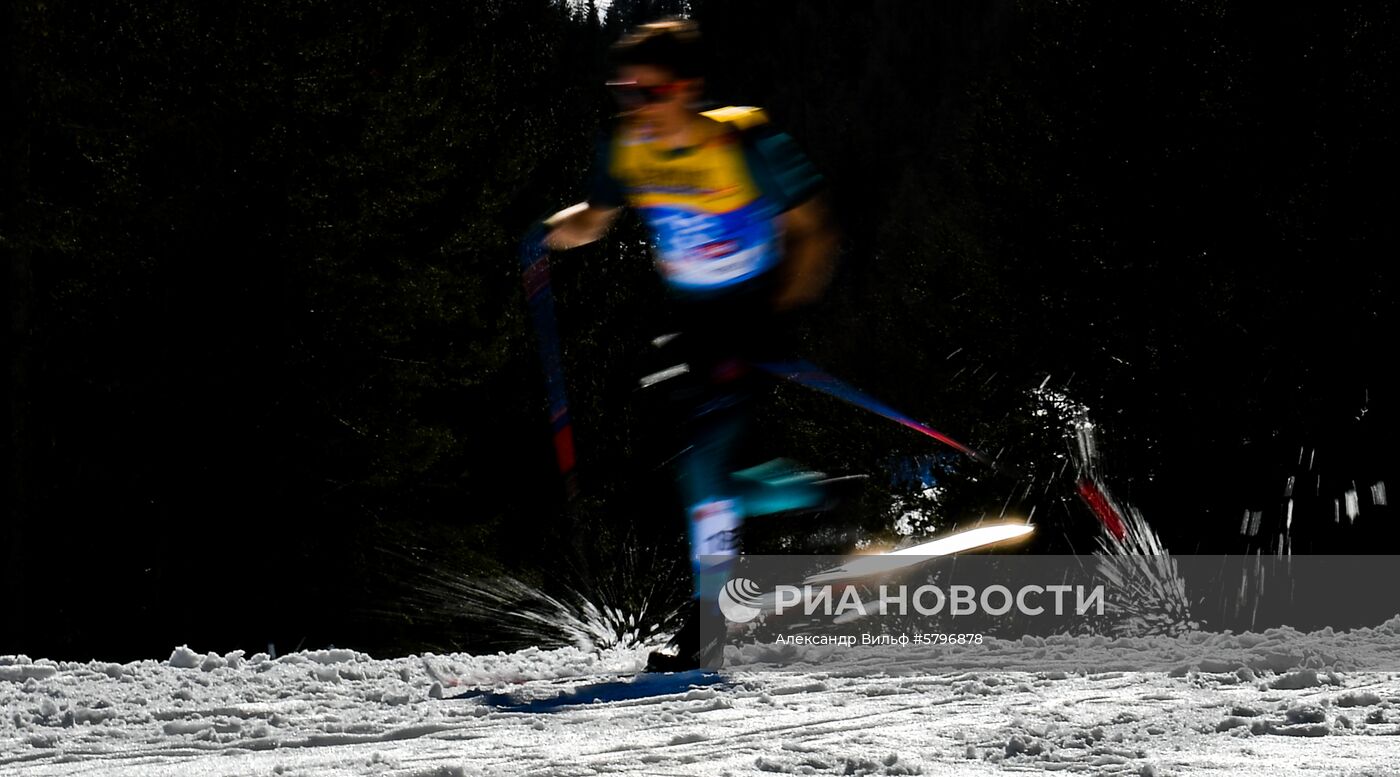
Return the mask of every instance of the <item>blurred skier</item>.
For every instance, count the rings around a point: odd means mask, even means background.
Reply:
[[[670,671],[719,666],[723,642],[717,638],[700,645],[702,619],[708,635],[724,634],[716,599],[730,563],[704,564],[701,557],[733,557],[736,533],[747,516],[820,506],[824,499],[820,473],[802,472],[783,459],[735,472],[733,458],[746,425],[747,401],[759,379],[752,364],[791,355],[783,344],[783,315],[818,299],[830,280],[837,240],[821,202],[822,179],[789,137],[770,126],[761,110],[750,107],[704,108],[699,31],[692,21],[673,18],[642,25],[625,35],[612,49],[615,78],[608,84],[623,111],[600,154],[587,200],[546,218],[544,244],[551,249],[568,249],[600,239],[625,204],[636,208],[654,235],[657,266],[674,301],[681,333],[664,341],[684,359],[686,374],[671,396],[684,405],[687,445],[677,459],[677,482],[687,511],[695,597],[691,614],[672,643],[676,653],[653,652],[648,671]]]

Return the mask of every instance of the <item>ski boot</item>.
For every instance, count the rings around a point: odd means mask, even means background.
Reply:
[[[717,670],[723,665],[724,633],[723,617],[716,607],[702,607],[699,599],[693,599],[688,615],[681,628],[668,644],[667,649],[650,652],[645,672],[684,672],[698,669]],[[709,638],[702,645],[702,633]]]

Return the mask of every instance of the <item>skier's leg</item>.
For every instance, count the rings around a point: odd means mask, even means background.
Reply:
[[[828,478],[824,473],[803,469],[792,461],[780,458],[771,460],[762,464],[732,473],[731,477],[735,485],[736,492],[743,498],[747,515],[754,516],[797,510],[810,510],[826,506],[828,497],[824,484]]]
[[[695,596],[707,602],[714,602],[737,553],[737,535],[746,514],[744,500],[735,490],[729,476],[732,453],[743,430],[745,410],[742,397],[724,394],[703,405],[693,421],[691,444],[678,461],[678,485],[686,508]]]
[[[677,484],[686,512],[693,580],[693,597],[686,619],[672,641],[676,655],[653,652],[648,661],[648,671],[677,671],[699,667],[718,668],[722,657],[724,620],[718,608],[718,595],[728,579],[737,551],[737,537],[744,515],[743,499],[734,492],[729,473],[734,449],[744,429],[746,409],[743,396],[709,385],[704,392],[706,400],[692,407],[688,426],[689,444],[676,461]]]

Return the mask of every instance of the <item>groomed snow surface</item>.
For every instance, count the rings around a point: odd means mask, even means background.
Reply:
[[[465,686],[484,686],[541,697],[639,669],[646,651],[527,650],[513,654],[428,656],[379,660],[348,650],[307,651],[279,657],[199,654],[181,646],[166,661],[72,663],[0,656],[0,775],[205,776],[221,775],[446,777],[504,774],[563,775],[880,774],[972,775],[1046,771],[1128,775],[1400,775],[1400,674],[1376,668],[1379,657],[1400,662],[1399,616],[1374,629],[1303,634],[1287,629],[1240,635],[1196,634],[1174,639],[1117,641],[1094,637],[989,641],[979,649],[730,647],[725,685],[538,713],[509,712],[451,697]],[[1133,671],[1144,651],[1177,664],[1169,671]]]

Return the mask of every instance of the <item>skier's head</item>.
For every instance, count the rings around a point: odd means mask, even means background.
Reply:
[[[693,80],[702,78],[703,74],[700,31],[696,22],[679,17],[669,17],[637,26],[629,31],[611,47],[612,64],[616,68],[641,65],[664,69],[674,80]]]
[[[663,125],[680,120],[698,104],[703,90],[702,53],[698,26],[690,20],[673,17],[641,25],[628,32],[610,50],[616,77],[609,83],[624,111],[630,116],[648,123]]]

